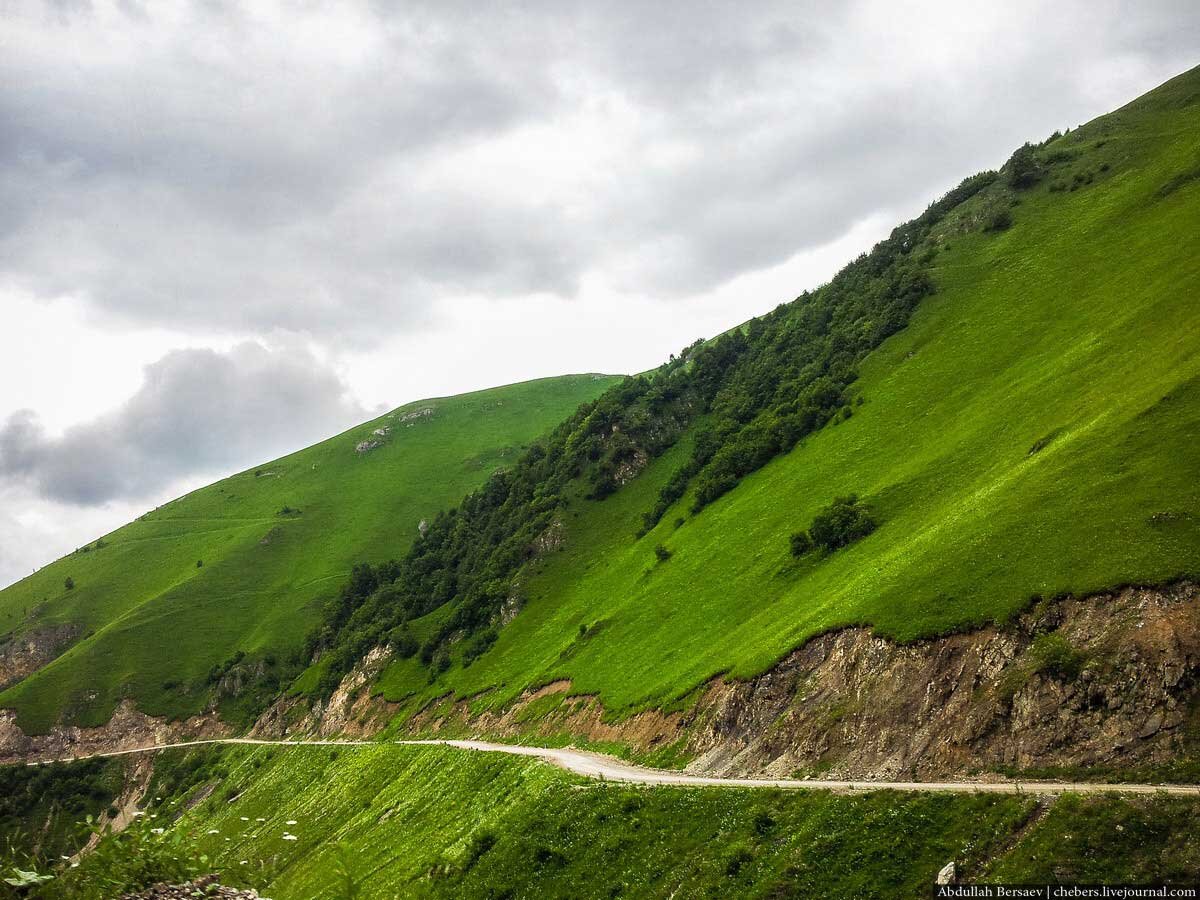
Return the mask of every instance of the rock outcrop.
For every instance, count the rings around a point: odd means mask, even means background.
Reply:
[[[212,712],[177,722],[150,716],[137,710],[130,701],[124,701],[118,706],[109,722],[99,727],[57,726],[45,734],[28,735],[18,726],[15,714],[10,710],[0,710],[0,764],[51,759],[63,759],[189,740],[228,736],[233,731]]]
[[[239,889],[221,885],[216,874],[201,877],[183,884],[170,885],[164,884],[156,885],[135,893],[122,895],[121,900],[192,900],[192,898],[226,898],[226,900],[257,900],[259,894],[251,889]]]
[[[329,737],[337,735],[360,737],[370,736],[383,728],[396,711],[395,706],[377,696],[373,697],[367,688],[392,659],[392,651],[385,646],[376,646],[343,679],[337,688],[325,703],[309,707],[302,697],[290,697],[279,701],[260,716],[251,732],[254,737],[278,739],[296,734]]]
[[[44,626],[11,638],[0,644],[0,691],[20,680],[49,663],[67,649],[79,636],[81,630],[78,625],[64,624],[53,626]]]
[[[506,710],[471,716],[466,704],[432,704],[409,724],[414,731],[430,734],[470,733],[531,739],[568,733],[593,741],[620,741],[645,752],[670,745],[692,760],[689,769],[726,774],[806,774],[860,778],[931,777],[1054,767],[1115,767],[1164,762],[1184,752],[1200,717],[1200,589],[1184,583],[1168,590],[1128,589],[1118,593],[1041,604],[1012,624],[901,645],[862,628],[848,628],[812,639],[761,676],[747,681],[713,679],[690,710],[674,714],[651,710],[612,722],[595,697],[570,695],[570,682],[561,681],[527,693]],[[523,712],[550,693],[563,693],[564,701],[538,718]]]

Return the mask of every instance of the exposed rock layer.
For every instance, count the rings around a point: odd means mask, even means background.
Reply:
[[[226,736],[233,731],[213,713],[174,722],[140,713],[130,701],[123,701],[117,708],[109,722],[100,727],[57,726],[44,735],[27,735],[18,727],[15,714],[8,710],[0,710],[0,764],[48,759],[60,759],[143,747],[185,740]]]
[[[692,760],[690,769],[718,773],[790,774],[798,771],[852,777],[933,777],[1007,768],[1020,770],[1056,766],[1124,766],[1167,761],[1197,743],[1200,658],[1200,588],[1185,584],[1162,590],[1128,589],[1118,593],[1040,604],[1009,627],[994,627],[901,645],[861,628],[848,628],[813,639],[763,675],[747,681],[713,680],[689,712],[666,714],[655,710],[610,722],[595,697],[570,697],[570,683],[561,681],[527,693],[504,712],[471,716],[465,703],[432,706],[410,723],[422,733],[472,732],[522,738],[569,733],[594,741],[618,741],[645,751],[672,744]],[[558,707],[539,717],[529,717],[529,705],[556,691],[567,695]]]
[[[303,697],[288,697],[279,701],[260,716],[251,733],[256,737],[277,738],[298,734],[322,737],[343,736],[366,737],[381,731],[398,709],[378,696],[372,697],[367,688],[392,658],[391,652],[383,647],[376,647],[369,652],[344,678],[327,701],[310,708]]]
[[[42,627],[0,643],[0,690],[18,681],[52,661],[74,642],[81,630],[77,625],[63,625]]]

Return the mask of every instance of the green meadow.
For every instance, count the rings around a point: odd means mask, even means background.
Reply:
[[[70,623],[79,629],[78,642],[49,665],[0,694],[0,707],[16,708],[23,728],[42,732],[62,717],[91,726],[107,721],[119,700],[131,697],[144,712],[181,717],[201,711],[209,696],[208,672],[241,652],[264,665],[267,686],[274,668],[286,675],[286,661],[316,621],[322,600],[336,592],[355,562],[400,557],[418,531],[419,521],[452,504],[533,439],[614,382],[609,376],[581,375],[546,379],[407,405],[314,446],[215,483],[154,510],[102,539],[103,546],[67,556],[0,593],[0,636]],[[379,441],[378,447],[360,453],[355,449],[363,441]]]

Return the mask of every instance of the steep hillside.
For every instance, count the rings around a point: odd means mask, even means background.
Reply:
[[[479,642],[437,643],[458,600],[408,624],[415,639],[433,641],[422,654],[393,663],[378,683],[383,695],[415,708],[449,690],[481,707],[507,704],[527,687],[569,678],[574,693],[597,694],[610,713],[673,702],[719,672],[751,677],[815,634],[856,623],[904,640],[1006,620],[1040,596],[1083,595],[1128,583],[1165,583],[1200,570],[1200,305],[1200,70],[1193,70],[1111,115],[1014,155],[998,177],[941,210],[931,223],[899,229],[880,264],[904,255],[934,285],[905,327],[864,358],[843,392],[849,402],[788,452],[761,455],[723,496],[703,498],[705,468],[643,537],[644,516],[688,457],[707,420],[693,418],[670,448],[626,455],[649,466],[601,501],[586,474],[564,487],[544,515],[544,552],[518,570],[508,589],[523,608],[481,654]],[[418,543],[392,589],[403,609],[410,587],[476,577],[459,562],[508,538],[483,492],[442,529],[456,541],[452,564]],[[858,494],[879,527],[847,548],[792,556],[789,540],[838,496]],[[764,331],[773,342],[829,291],[846,293],[845,281],[835,283],[781,310]],[[724,369],[724,391],[752,378],[741,359],[763,366],[751,326],[749,348]],[[678,362],[647,379],[646,394],[675,384]],[[741,441],[765,416],[753,410],[725,443]],[[640,395],[611,415],[618,422],[638,418]],[[696,406],[719,418],[721,403],[697,393]],[[515,491],[518,475],[487,490]],[[470,634],[478,619],[449,620]],[[854,280],[876,255],[846,270]],[[869,312],[850,325],[873,328]]]
[[[321,602],[335,593],[356,561],[379,562],[405,551],[421,523],[516,457],[524,446],[615,381],[608,376],[584,375],[548,379],[410,404],[317,445],[231,477],[171,502],[0,593],[0,662],[8,666],[0,685],[54,659],[0,694],[0,707],[17,709],[21,727],[40,732],[61,718],[86,724],[106,722],[119,700],[129,697],[143,712],[184,716],[200,712],[214,695],[223,702],[223,713],[237,722],[239,706],[272,693],[296,671],[291,658],[317,619]]]

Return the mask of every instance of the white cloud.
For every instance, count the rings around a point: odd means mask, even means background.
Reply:
[[[208,349],[173,350],[144,369],[144,381],[136,393],[115,410],[72,426],[57,436],[47,433],[33,410],[18,410],[0,428],[0,477],[30,486],[44,499],[79,505],[97,505],[116,500],[145,499],[181,478],[222,472],[296,449],[367,417],[367,410],[348,397],[345,383],[303,346],[295,345],[272,349],[247,341],[224,353]]]

